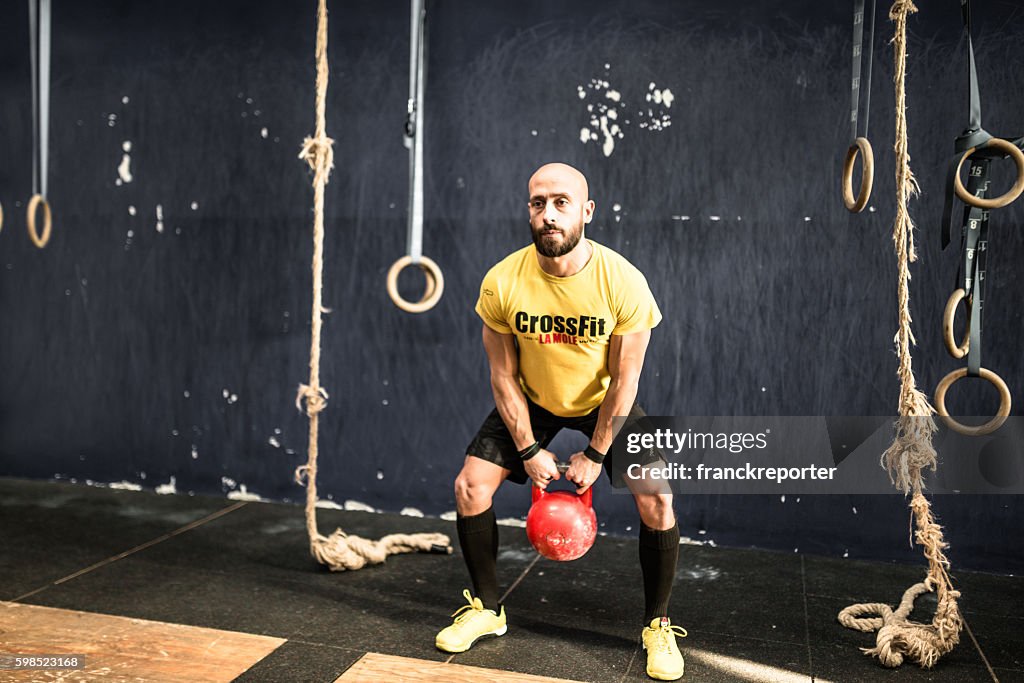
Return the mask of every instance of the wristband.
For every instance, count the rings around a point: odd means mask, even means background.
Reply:
[[[541,449],[539,442],[535,441],[533,444],[519,452],[518,450],[518,455],[522,461],[527,461],[536,455]]]
[[[587,458],[594,462],[599,464],[602,463],[606,456],[606,454],[601,453],[594,448],[590,444],[584,449],[583,453]]]

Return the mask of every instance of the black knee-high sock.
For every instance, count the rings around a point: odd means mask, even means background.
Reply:
[[[475,597],[479,597],[486,609],[499,610],[499,598],[496,571],[496,563],[498,547],[498,528],[492,506],[482,513],[470,516],[457,515],[457,529],[460,545],[473,585]]]
[[[639,555],[643,578],[645,599],[644,626],[649,626],[651,621],[657,617],[667,616],[672,587],[678,558],[680,535],[677,523],[667,530],[654,530],[641,523],[639,542]]]

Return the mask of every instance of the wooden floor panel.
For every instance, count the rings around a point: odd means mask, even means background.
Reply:
[[[558,679],[491,669],[372,653],[367,653],[334,682],[337,683],[379,683],[383,681],[399,681],[409,683],[446,681],[444,683],[575,683],[566,679]]]
[[[284,639],[192,626],[0,601],[0,654],[85,654],[86,668],[81,670],[0,670],[0,681],[96,681],[229,682],[284,643]]]

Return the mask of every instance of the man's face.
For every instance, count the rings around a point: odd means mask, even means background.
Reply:
[[[577,246],[583,234],[583,226],[592,219],[594,204],[588,198],[588,190],[585,178],[577,170],[562,164],[549,164],[538,170],[530,180],[529,187],[530,196],[529,205],[532,239],[538,251],[544,256],[553,258],[567,254]]]

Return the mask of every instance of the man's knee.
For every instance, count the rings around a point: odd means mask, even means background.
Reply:
[[[657,530],[669,529],[676,523],[673,508],[673,494],[636,494],[635,498],[638,510],[644,524],[650,528]]]
[[[461,514],[477,514],[485,511],[490,506],[493,495],[500,481],[494,482],[469,466],[464,466],[455,480],[454,488],[457,508]]]

